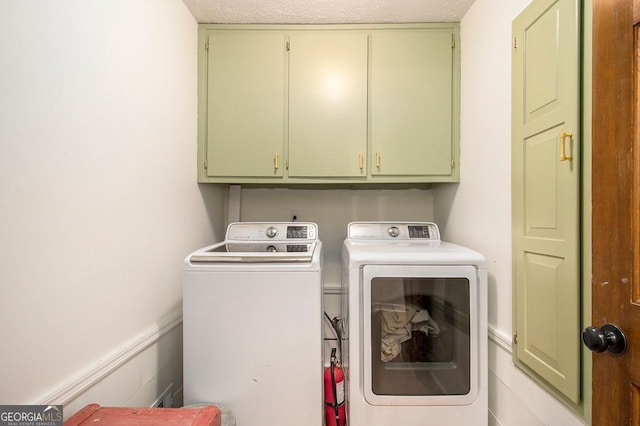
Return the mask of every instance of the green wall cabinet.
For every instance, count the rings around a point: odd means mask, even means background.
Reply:
[[[385,176],[451,176],[454,157],[452,141],[457,139],[457,125],[454,102],[456,98],[453,91],[455,87],[454,58],[452,51],[455,42],[449,29],[437,30],[426,30],[382,31],[371,34],[371,70],[370,81],[371,103],[371,147],[372,167],[371,174],[377,178]]]
[[[326,32],[301,32],[290,36],[289,115],[289,178],[317,178],[364,177],[364,159],[367,143],[367,35],[362,33]]]
[[[240,177],[283,178],[283,169],[277,161],[284,156],[285,72],[285,36],[280,33],[270,33],[211,31],[208,36],[208,46],[207,65],[208,71],[206,101],[206,155],[204,163],[207,177]]]
[[[199,27],[198,81],[198,178],[199,182],[270,185],[403,183],[412,184],[458,181],[460,53],[459,52],[459,24],[428,24],[288,26],[278,25],[228,25],[204,24]]]

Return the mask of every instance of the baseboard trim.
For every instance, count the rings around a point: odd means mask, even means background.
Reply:
[[[68,404],[80,396],[96,384],[149,347],[160,340],[162,337],[181,324],[183,319],[182,310],[172,314],[155,326],[151,327],[118,351],[105,357],[106,362],[102,362],[96,367],[88,370],[66,385],[61,387],[50,395],[36,403],[40,405]]]

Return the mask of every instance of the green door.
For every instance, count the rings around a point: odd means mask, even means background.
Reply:
[[[207,86],[207,161],[206,172],[208,177],[283,177],[283,155],[285,124],[285,35],[277,32],[261,31],[214,31],[208,31]]]
[[[513,23],[512,90],[512,187],[513,222],[514,353],[515,363],[545,384],[549,384],[568,399],[577,403],[580,399],[580,209],[580,150],[579,91],[580,87],[578,2],[574,0],[535,0]]]

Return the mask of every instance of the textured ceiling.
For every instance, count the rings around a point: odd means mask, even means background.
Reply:
[[[430,22],[459,22],[474,0],[182,0],[199,23],[253,23],[276,24],[305,24],[379,23]]]

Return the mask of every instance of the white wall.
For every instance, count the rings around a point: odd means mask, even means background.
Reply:
[[[387,190],[367,190],[339,189],[328,190],[308,189],[265,189],[243,188],[241,200],[241,221],[290,221],[295,212],[298,220],[318,223],[319,237],[323,244],[323,256],[324,260],[323,277],[325,288],[339,288],[341,283],[341,247],[347,233],[347,226],[349,222],[358,220],[421,221],[433,220],[433,199],[431,190],[417,189]]]
[[[49,399],[66,386],[109,363],[150,334],[158,338],[149,344],[161,346],[163,335],[175,343],[181,316],[181,261],[188,252],[222,236],[224,192],[218,187],[196,185],[196,22],[180,0],[116,0],[108,1],[58,0],[52,3],[34,0],[9,0],[0,2],[0,256],[0,384],[0,404],[56,402]],[[106,405],[148,385],[160,373],[129,364],[128,383],[119,383],[97,403]],[[152,356],[176,358],[182,354],[164,350]],[[162,375],[182,380],[174,370]],[[165,389],[160,379],[157,391]]]
[[[489,321],[492,340],[489,345],[490,393],[489,399],[491,425],[580,425],[581,421],[514,366],[511,361],[512,312],[511,233],[511,27],[513,20],[532,0],[476,0],[461,22],[461,181],[459,185],[444,185],[434,188],[435,216],[445,239],[474,248],[486,256],[489,276]]]

